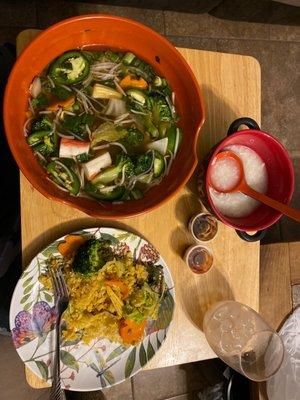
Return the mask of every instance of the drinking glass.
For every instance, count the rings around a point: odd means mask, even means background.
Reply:
[[[265,322],[259,314],[249,307],[238,302],[229,300],[231,301],[222,301],[215,304],[206,312],[203,323],[204,333],[209,344],[218,357],[231,367],[251,380],[259,382],[267,380],[277,372],[281,365],[284,354],[284,348],[282,340],[278,334]]]

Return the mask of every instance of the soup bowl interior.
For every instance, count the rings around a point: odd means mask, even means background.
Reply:
[[[5,130],[10,148],[20,169],[34,187],[47,197],[71,205],[92,216],[111,219],[136,215],[152,209],[163,203],[175,194],[188,180],[196,167],[197,161],[196,151],[197,137],[204,120],[204,108],[201,93],[196,80],[189,66],[177,50],[164,38],[149,28],[134,21],[119,17],[104,15],[88,15],[69,19],[52,26],[38,36],[22,53],[18,59],[10,75],[6,89],[4,103],[4,116]],[[180,119],[179,124],[183,131],[183,139],[176,157],[168,175],[163,179],[162,183],[149,190],[143,199],[126,202],[122,204],[99,204],[95,201],[85,198],[71,196],[58,188],[47,179],[45,170],[39,165],[26,141],[23,132],[23,126],[26,119],[25,114],[28,103],[28,89],[34,77],[42,72],[45,67],[55,58],[64,52],[76,48],[83,48],[93,49],[106,48],[123,51],[131,51],[154,67],[157,73],[167,78],[176,95],[175,103]]]
[[[257,153],[265,163],[268,175],[268,186],[266,194],[271,197],[285,204],[289,204],[294,190],[294,172],[292,163],[287,152],[281,144],[269,134],[262,131],[248,130],[243,130],[231,135],[221,142],[221,143],[215,150],[210,160],[207,172],[207,177],[210,172],[211,163],[215,155],[219,153],[221,150],[230,145],[241,145],[249,147]],[[207,195],[211,206],[216,214],[224,223],[236,229],[246,231],[255,231],[264,229],[275,223],[282,215],[280,212],[262,204],[249,215],[245,217],[239,218],[228,217],[223,215],[219,211],[214,205],[210,195],[208,183],[206,184]]]

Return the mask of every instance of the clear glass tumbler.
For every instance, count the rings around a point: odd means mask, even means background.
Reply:
[[[276,373],[280,367],[284,356],[284,348],[283,343],[280,337],[262,318],[259,314],[249,307],[238,302],[229,300],[231,301],[222,301],[215,304],[206,312],[203,323],[204,333],[209,344],[218,357],[231,367],[248,378],[254,381],[264,381],[268,379]]]

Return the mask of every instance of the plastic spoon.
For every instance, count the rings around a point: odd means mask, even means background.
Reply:
[[[212,172],[215,168],[215,174],[211,173],[209,177],[209,185],[219,192],[226,193],[235,192],[237,191],[249,196],[293,219],[300,223],[300,211],[292,208],[287,205],[256,191],[249,186],[246,181],[244,175],[244,171],[242,162],[238,155],[237,155],[231,151],[224,151],[217,154],[214,159],[212,165]],[[224,179],[218,179],[212,175],[217,176],[221,168],[223,175],[229,175]],[[228,178],[228,182],[226,182],[226,178]]]

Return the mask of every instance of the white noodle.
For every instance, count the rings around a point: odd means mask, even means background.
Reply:
[[[38,151],[35,151],[35,153],[42,161],[46,162],[47,161],[45,157]]]
[[[117,65],[119,65],[113,62],[97,62],[93,64],[92,69],[111,68]]]
[[[80,176],[80,180],[81,188],[84,188],[84,182],[85,178],[84,174],[84,170],[82,167],[79,175]]]
[[[56,124],[58,121],[61,114],[63,110],[61,107],[60,107],[58,111],[54,120],[54,124]]]
[[[174,150],[174,158],[176,155],[178,150],[179,142],[179,137],[180,135],[179,130],[180,129],[176,128],[176,136]]]
[[[123,114],[114,120],[114,123],[118,123],[122,120],[126,118],[128,115],[129,117],[129,113],[124,113],[126,114]]]
[[[87,123],[86,126],[86,130],[88,134],[90,142],[92,139],[92,134],[90,129]]]
[[[48,79],[52,88],[56,87],[55,86],[54,82],[53,81],[50,77],[51,76],[47,75],[47,79]]]
[[[125,120],[118,122],[121,124],[131,123],[135,121],[132,119],[127,119],[129,120]]]
[[[70,111],[65,110],[64,113],[64,114],[68,115],[75,116],[76,114]]]
[[[130,109],[131,112],[135,114],[144,115],[148,116],[148,114],[140,111],[135,111],[137,110]]]
[[[39,114],[46,114],[44,115],[49,114],[50,114],[54,111],[47,110],[43,110],[45,111],[39,111]]]
[[[85,112],[85,113],[89,113],[89,109],[86,102],[82,97],[78,96],[77,98],[79,102],[83,105]],[[85,114],[83,113],[81,114],[79,115],[81,115]]]
[[[68,91],[72,92],[72,89],[67,86],[63,84],[60,84],[61,87]]]
[[[121,143],[117,142],[111,142],[110,145],[114,145],[120,147],[127,155],[128,153],[126,149]]]
[[[126,94],[122,87],[121,87],[117,81],[117,80],[115,77],[114,81],[116,88],[116,90],[120,92],[123,96],[126,96]]]
[[[66,189],[62,187],[55,182],[47,176],[46,175],[46,179],[47,179],[52,183],[58,188],[63,191],[68,193],[70,192]]]
[[[28,99],[29,106],[32,113],[34,114],[34,109],[32,105],[31,99]]]
[[[172,97],[171,95],[172,101],[172,103],[175,104],[175,92],[172,92]]]
[[[94,71],[93,76],[100,79],[104,81],[112,79],[116,76],[108,73],[95,73]]]
[[[171,153],[169,162],[165,175],[168,175],[172,164],[174,159],[173,155]]]
[[[126,166],[124,165],[122,169],[122,174],[120,182],[118,182],[118,185],[123,185],[125,180],[125,174]]]
[[[98,150],[107,148],[111,145],[108,144],[103,145],[97,146],[92,148],[92,150]]]
[[[28,118],[25,122],[23,126],[23,133],[25,137],[28,135],[28,125],[33,119],[33,117],[29,117],[31,118]]]
[[[73,140],[75,138],[72,136],[66,135],[61,133],[57,131],[56,130],[56,134],[61,137],[64,138]]]
[[[86,87],[90,84],[93,78],[93,76],[91,72],[88,77],[83,81],[83,86]]]
[[[109,73],[111,74],[117,70],[122,64],[123,63],[118,63],[110,69]]]

